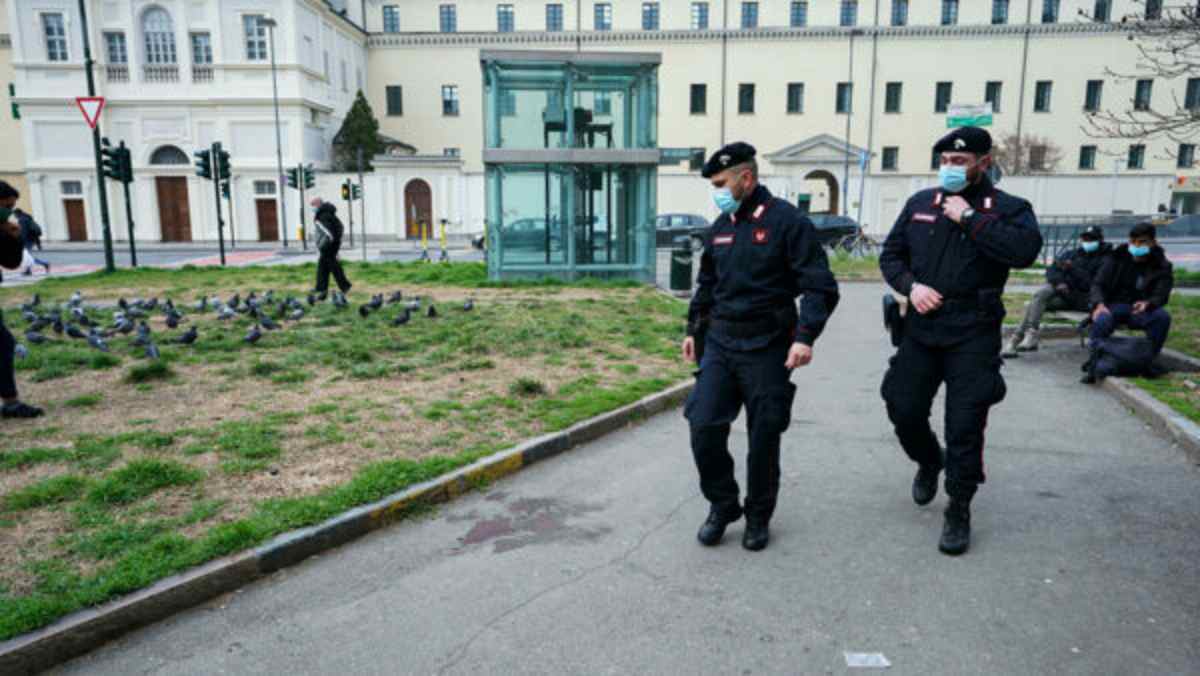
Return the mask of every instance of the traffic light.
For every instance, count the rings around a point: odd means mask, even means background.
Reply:
[[[341,196],[344,201],[348,201],[351,199],[350,194],[350,184],[348,180],[341,185]]]
[[[303,167],[303,182],[305,189],[310,189],[314,187],[315,183],[313,168],[311,164],[310,164]]]
[[[133,172],[132,167],[131,152],[129,148],[124,146],[123,141],[117,149],[120,154],[121,182],[127,184],[133,182]]]
[[[298,170],[295,168],[291,168],[286,171],[287,184],[289,188],[297,188],[299,184],[298,175]]]
[[[361,192],[359,184],[351,184],[352,196],[355,201],[361,199]]]
[[[226,199],[230,199],[230,183],[228,178],[220,183],[220,188],[222,197]]]
[[[195,151],[193,154],[195,158],[195,174],[205,179],[211,180],[213,177],[212,169],[213,169],[212,163],[211,150],[203,150]]]
[[[231,177],[230,158],[230,153],[222,149],[218,145],[217,162],[217,178],[222,179],[227,179]]]
[[[122,154],[120,149],[112,147],[107,138],[101,138],[101,153],[102,157],[101,162],[103,175],[108,178],[119,181],[123,180],[123,167]]]

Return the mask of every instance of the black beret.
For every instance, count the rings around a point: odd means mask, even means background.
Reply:
[[[703,167],[701,173],[704,178],[708,178],[731,167],[753,160],[756,154],[756,148],[744,142],[734,142],[719,149],[710,157]]]
[[[933,149],[935,153],[950,152],[966,152],[978,155],[988,155],[992,148],[992,140],[990,134],[985,130],[978,127],[967,126],[955,129],[943,137],[934,145]]]
[[[1104,236],[1103,229],[1098,226],[1093,226],[1088,227],[1079,234],[1080,238],[1085,238],[1093,240],[1104,241]]]

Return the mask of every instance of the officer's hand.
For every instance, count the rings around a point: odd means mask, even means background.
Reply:
[[[920,314],[926,314],[936,310],[941,307],[943,303],[943,299],[940,293],[933,289],[923,284],[915,283],[910,293],[910,299],[913,305]]]
[[[19,224],[14,220],[7,220],[9,221],[0,222],[0,232],[1,232],[15,239],[19,239],[21,230]]]
[[[1141,314],[1145,312],[1149,309],[1149,301],[1139,301],[1133,304],[1133,314]]]
[[[1101,303],[1096,306],[1092,313],[1092,320],[1097,321],[1102,315],[1109,314],[1110,311],[1105,304]]]
[[[954,195],[946,198],[943,204],[943,210],[945,215],[951,220],[956,223],[961,223],[963,212],[970,207],[969,203],[960,196]]]
[[[797,342],[792,344],[785,363],[785,367],[790,370],[808,365],[812,359],[812,346]]]
[[[687,336],[682,343],[682,351],[683,357],[687,362],[695,362],[695,339],[691,336]]]

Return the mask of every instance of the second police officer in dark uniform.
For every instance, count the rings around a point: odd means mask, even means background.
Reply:
[[[912,486],[913,501],[923,506],[935,498],[939,471],[946,470],[945,488],[949,498],[939,549],[950,556],[964,553],[969,546],[970,501],[985,478],[983,461],[984,433],[990,407],[1005,398],[1006,387],[1000,372],[1001,324],[1005,313],[1001,297],[1011,269],[1033,265],[1043,245],[1031,205],[1025,200],[999,191],[986,174],[991,164],[991,137],[984,129],[964,126],[943,137],[932,149],[942,157],[938,188],[923,190],[910,197],[884,244],[879,265],[889,285],[910,300],[903,326],[903,337],[880,389],[902,448],[919,467]],[[946,382],[945,455],[930,425],[931,404],[942,382]]]
[[[685,407],[702,492],[711,504],[710,514],[697,535],[703,545],[718,544],[728,524],[746,516],[743,546],[752,551],[764,549],[769,541],[768,524],[775,508],[780,479],[779,456],[781,435],[789,425],[795,387],[790,381],[791,369],[810,363],[813,344],[839,301],[838,288],[811,222],[789,203],[774,197],[759,181],[754,147],[737,142],[719,149],[704,166],[701,174],[712,182],[714,200],[722,213],[712,226],[702,255],[696,290],[689,309],[688,335],[682,347],[686,359],[700,359],[696,385]],[[740,505],[733,459],[728,450],[730,426],[744,405],[749,435],[746,500]],[[803,293],[798,313],[795,298]]]

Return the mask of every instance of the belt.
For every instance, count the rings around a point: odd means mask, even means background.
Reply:
[[[773,334],[785,328],[789,328],[797,321],[794,306],[783,306],[777,311],[744,318],[715,318],[710,321],[712,329],[733,338],[747,338]]]

